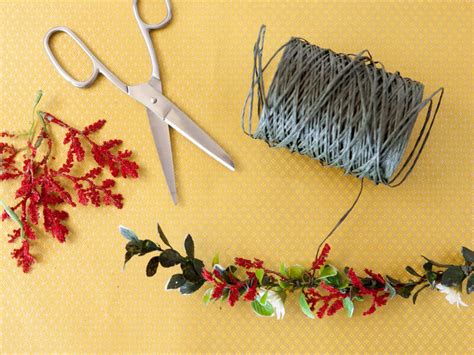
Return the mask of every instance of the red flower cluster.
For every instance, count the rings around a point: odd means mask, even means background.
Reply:
[[[371,307],[362,314],[367,315],[374,313],[377,306],[382,306],[386,304],[388,299],[389,294],[385,290],[385,281],[381,274],[373,273],[370,269],[365,269],[366,274],[370,277],[375,284],[368,288],[364,286],[361,280],[352,268],[347,271],[347,275],[351,281],[352,287],[352,292],[348,292],[349,289],[341,290],[329,285],[322,281],[319,285],[323,290],[327,291],[327,294],[322,294],[314,287],[308,288],[304,293],[307,302],[310,307],[311,311],[314,311],[318,302],[323,302],[317,313],[318,318],[322,318],[325,315],[331,316],[344,307],[344,299],[348,297],[357,297],[370,296],[372,299]],[[312,268],[313,272],[320,269],[326,262],[330,249],[330,244],[325,244],[321,253],[312,264]]]
[[[13,250],[12,256],[26,273],[35,261],[29,252],[29,241],[37,239],[37,232],[42,213],[43,228],[60,242],[64,242],[69,231],[64,222],[69,216],[66,211],[59,209],[59,205],[66,204],[74,208],[76,204],[72,191],[76,194],[78,202],[84,205],[91,204],[95,206],[112,205],[118,208],[123,208],[123,198],[121,194],[113,193],[112,189],[115,185],[115,180],[111,179],[98,180],[103,171],[107,167],[113,177],[138,178],[138,165],[129,159],[132,154],[129,150],[118,151],[117,147],[123,143],[117,139],[97,143],[90,136],[102,128],[106,121],[101,119],[79,131],[48,113],[42,113],[44,127],[34,139],[28,138],[20,169],[15,160],[18,156],[19,150],[12,144],[0,142],[0,181],[20,178],[20,187],[16,190],[15,197],[18,201],[9,211],[5,210],[1,216],[2,220],[13,219],[20,225],[8,235],[10,242],[15,242],[18,238],[23,237],[21,248]],[[53,142],[47,129],[54,124],[67,130],[62,145],[69,146],[65,162],[56,169],[51,163]],[[86,157],[87,147],[97,165],[81,176],[78,171],[74,171]],[[19,138],[4,131],[0,137],[7,138]],[[45,148],[40,150],[45,142]]]
[[[317,288],[310,288],[305,291],[305,297],[312,311],[314,311],[317,303],[321,301],[322,305],[319,309],[317,313],[318,318],[322,318],[326,313],[329,317],[344,307],[343,300],[347,297],[351,297],[349,293],[344,292],[322,282],[319,285],[328,293],[324,296],[315,289]],[[352,297],[356,297],[370,296],[372,299],[371,307],[362,314],[367,315],[374,313],[377,307],[384,306],[387,302],[389,294],[385,290],[385,281],[380,274],[376,274],[366,268],[365,271],[368,275],[380,285],[379,287],[371,288],[370,289],[365,287],[360,279],[351,268],[348,271],[348,276],[350,279],[355,292],[353,292]]]
[[[203,269],[202,275],[205,280],[214,284],[211,296],[211,299],[218,299],[226,295],[227,297],[229,305],[232,306],[238,301],[240,296],[243,294],[243,299],[247,301],[253,301],[257,295],[258,280],[253,272],[247,272],[248,279],[244,281],[237,279],[232,272],[226,271],[221,271],[215,268],[212,273],[205,269]]]
[[[251,261],[251,260],[239,257],[234,257],[235,265],[240,266],[246,269],[257,268],[263,268],[264,261],[254,258],[254,261]]]
[[[353,270],[354,269],[350,268],[347,273],[352,283],[357,289],[357,294],[361,296],[369,296],[373,299],[371,305],[369,309],[362,314],[367,315],[371,314],[375,312],[377,306],[382,306],[386,304],[388,299],[389,295],[385,290],[385,281],[382,275],[373,273],[371,270],[367,269],[364,270],[369,276],[376,280],[380,287],[368,289],[362,283],[360,279]]]
[[[343,299],[350,296],[348,294],[344,293],[337,289],[329,285],[327,285],[323,282],[321,282],[320,286],[329,293],[327,295],[323,295],[314,288],[310,288],[304,291],[305,296],[311,311],[314,311],[317,303],[321,301],[323,304],[319,309],[317,313],[318,318],[323,318],[326,313],[329,316],[333,315],[339,310],[343,308]]]
[[[22,266],[22,268],[25,273],[29,271],[31,269],[31,265],[35,262],[35,260],[31,255],[29,251],[29,244],[27,240],[23,240],[21,247],[17,249],[14,249],[12,253],[13,258],[17,259],[17,264],[18,266]]]
[[[15,166],[15,158],[18,152],[15,147],[11,144],[0,142],[0,181],[17,178],[22,172]],[[0,133],[0,137],[7,137],[11,138],[14,136],[6,132]]]
[[[325,244],[321,253],[313,262],[312,265],[312,269],[313,271],[318,270],[326,263],[326,260],[331,249],[329,244]]]

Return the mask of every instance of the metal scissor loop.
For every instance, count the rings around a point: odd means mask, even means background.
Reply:
[[[50,29],[46,34],[44,38],[44,47],[49,58],[55,68],[66,81],[79,88],[84,88],[88,87],[95,82],[99,73],[103,75],[124,92],[127,93],[127,85],[124,83],[103,64],[91,51],[85,44],[70,28],[63,26],[59,26]],[[79,46],[91,60],[93,67],[93,71],[89,78],[83,81],[76,80],[63,68],[54,55],[49,44],[51,36],[59,32],[63,32],[70,36]]]
[[[172,17],[172,12],[170,2],[170,0],[165,0],[166,12],[166,16],[162,21],[157,24],[148,24],[143,21],[139,13],[138,4],[138,0],[133,0],[133,9],[134,15],[145,41],[148,50],[152,65],[152,76],[158,79],[160,78],[159,71],[159,67],[156,55],[156,52],[151,39],[150,32],[151,30],[160,29],[167,25],[171,21]]]

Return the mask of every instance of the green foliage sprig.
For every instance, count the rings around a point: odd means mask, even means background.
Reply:
[[[126,247],[125,264],[135,255],[142,256],[152,252],[159,253],[149,260],[146,269],[146,275],[150,277],[155,275],[159,266],[166,268],[180,266],[181,272],[171,276],[166,286],[167,290],[179,289],[181,294],[192,294],[205,285],[209,285],[202,298],[206,304],[217,300],[226,301],[232,306],[239,300],[250,302],[252,310],[260,316],[275,316],[280,319],[285,315],[284,304],[288,295],[297,293],[300,309],[308,318],[330,316],[344,308],[349,317],[353,316],[356,302],[370,300],[370,305],[362,315],[370,315],[394,297],[411,298],[414,304],[422,290],[437,290],[446,294],[446,299],[452,304],[467,306],[462,301],[460,296],[463,288],[469,294],[474,291],[474,251],[462,246],[461,253],[465,262],[461,264],[442,264],[422,256],[425,260],[421,272],[408,265],[405,270],[410,274],[410,279],[403,281],[365,269],[365,276],[357,275],[352,268],[346,267],[342,270],[327,262],[330,247],[327,243],[309,267],[281,264],[278,271],[267,268],[262,260],[236,257],[233,264],[226,267],[220,266],[218,255],[213,258],[211,268],[206,269],[203,261],[195,257],[195,249],[192,237],[187,235],[184,242],[185,255],[181,254],[171,246],[159,224],[156,229],[161,240],[168,248],[163,248],[158,244],[148,239],[142,240],[130,229],[120,226],[120,232],[128,241]]]

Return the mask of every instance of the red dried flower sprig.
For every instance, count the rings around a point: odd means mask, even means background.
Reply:
[[[104,205],[111,205],[120,209],[123,205],[123,195],[112,191],[116,183],[113,178],[100,179],[105,169],[110,171],[111,177],[137,178],[139,166],[131,160],[132,152],[128,150],[118,150],[123,141],[116,139],[98,142],[91,137],[105,125],[106,120],[99,120],[81,130],[73,127],[49,113],[36,111],[36,107],[42,95],[40,91],[35,100],[33,123],[28,133],[20,134],[5,132],[0,133],[0,137],[14,142],[0,142],[0,181],[19,180],[20,184],[15,193],[15,204],[11,207],[0,201],[4,209],[0,219],[13,221],[18,225],[8,234],[9,242],[13,243],[21,238],[21,247],[13,250],[12,256],[27,273],[36,259],[30,254],[30,242],[37,239],[42,224],[44,231],[50,234],[60,242],[64,242],[70,230],[64,222],[70,216],[60,205],[76,207],[78,203],[85,205],[91,204],[97,207]],[[54,141],[50,135],[50,130],[53,126],[60,127],[66,131],[62,144],[57,145],[67,149],[66,159],[60,166],[55,168],[53,152]],[[88,152],[96,166],[82,174],[80,167],[86,159]],[[38,134],[36,128],[38,121],[41,125]]]
[[[287,295],[295,293],[299,294],[299,305],[304,314],[310,318],[332,316],[344,308],[350,318],[353,314],[356,301],[370,300],[370,304],[362,314],[369,315],[375,312],[377,308],[386,305],[389,299],[398,295],[404,298],[412,298],[414,304],[420,291],[428,288],[435,289],[448,294],[447,300],[458,305],[466,305],[461,301],[459,290],[465,280],[467,294],[474,292],[474,252],[464,246],[461,251],[465,264],[457,265],[441,264],[427,259],[423,266],[424,273],[419,273],[409,266],[405,270],[416,278],[405,282],[364,269],[366,276],[358,276],[353,269],[346,267],[342,272],[333,265],[326,262],[331,248],[326,243],[309,268],[298,265],[287,266],[282,264],[278,271],[268,269],[262,260],[236,257],[232,266],[222,267],[217,256],[212,260],[212,268],[206,269],[203,262],[195,257],[193,240],[189,234],[186,238],[184,245],[187,256],[183,256],[171,246],[159,224],[158,233],[163,242],[170,249],[162,249],[160,245],[150,240],[140,240],[133,231],[120,225],[120,232],[128,241],[126,248],[125,263],[135,255],[140,256],[157,251],[161,254],[151,258],[146,269],[147,276],[154,276],[159,265],[166,268],[180,265],[182,272],[172,276],[165,289],[179,289],[182,294],[189,294],[196,291],[206,283],[210,286],[204,294],[205,303],[217,300],[227,301],[230,306],[234,306],[239,300],[249,301],[254,312],[262,316],[277,316],[280,320],[284,314],[284,303]]]

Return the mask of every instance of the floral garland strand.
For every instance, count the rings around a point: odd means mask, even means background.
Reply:
[[[437,290],[446,294],[446,299],[452,304],[459,306],[467,306],[461,299],[462,288],[469,294],[474,291],[474,251],[462,246],[461,253],[465,262],[459,265],[439,263],[424,257],[423,271],[418,271],[407,265],[406,270],[412,277],[406,282],[365,269],[365,276],[357,275],[353,268],[345,267],[342,271],[327,261],[330,250],[329,244],[325,244],[321,252],[308,268],[298,265],[287,266],[282,263],[278,271],[267,268],[262,260],[256,259],[252,260],[236,257],[233,264],[227,267],[220,266],[218,256],[214,257],[211,269],[205,268],[203,261],[195,257],[194,243],[190,234],[185,238],[184,245],[186,255],[182,255],[172,247],[158,223],[158,234],[161,240],[168,248],[163,248],[158,244],[148,239],[142,240],[131,230],[123,226],[119,226],[119,231],[127,240],[124,266],[135,255],[141,256],[154,252],[159,253],[149,260],[146,269],[146,275],[150,277],[156,274],[159,265],[165,268],[180,266],[182,272],[172,275],[166,286],[167,290],[179,289],[181,294],[192,294],[204,285],[209,285],[203,296],[204,303],[219,300],[227,301],[230,306],[234,306],[239,300],[248,301],[256,314],[267,317],[275,316],[281,320],[285,313],[284,304],[288,295],[297,294],[300,308],[305,315],[310,318],[330,316],[345,308],[348,317],[352,317],[356,303],[369,299],[371,305],[362,313],[369,316],[378,308],[387,304],[388,300],[396,296],[412,298],[414,305],[420,292],[426,289]]]
[[[49,113],[35,111],[43,93],[39,91],[34,101],[32,124],[29,131],[21,133],[0,132],[0,138],[17,143],[0,142],[0,181],[19,180],[20,184],[15,193],[15,203],[12,207],[0,200],[0,204],[4,210],[1,216],[1,221],[12,220],[17,226],[8,235],[9,243],[21,242],[20,247],[13,250],[12,256],[26,274],[36,260],[30,252],[30,243],[38,238],[41,220],[45,232],[50,234],[62,244],[70,231],[64,222],[70,215],[58,207],[65,204],[75,208],[78,204],[95,206],[112,205],[120,209],[123,205],[123,195],[112,192],[116,182],[114,178],[137,178],[139,166],[131,160],[132,152],[128,150],[117,150],[122,143],[118,138],[99,143],[91,137],[105,125],[106,120],[99,120],[81,129],[76,129]],[[54,164],[53,149],[55,145],[50,133],[52,126],[63,128],[66,133],[60,148],[67,147],[66,160],[61,164]],[[86,161],[87,149],[96,165],[83,175],[77,175],[75,169]],[[113,178],[100,179],[105,169],[109,170]],[[21,153],[21,162],[17,161]],[[40,126],[39,133],[36,126]]]

